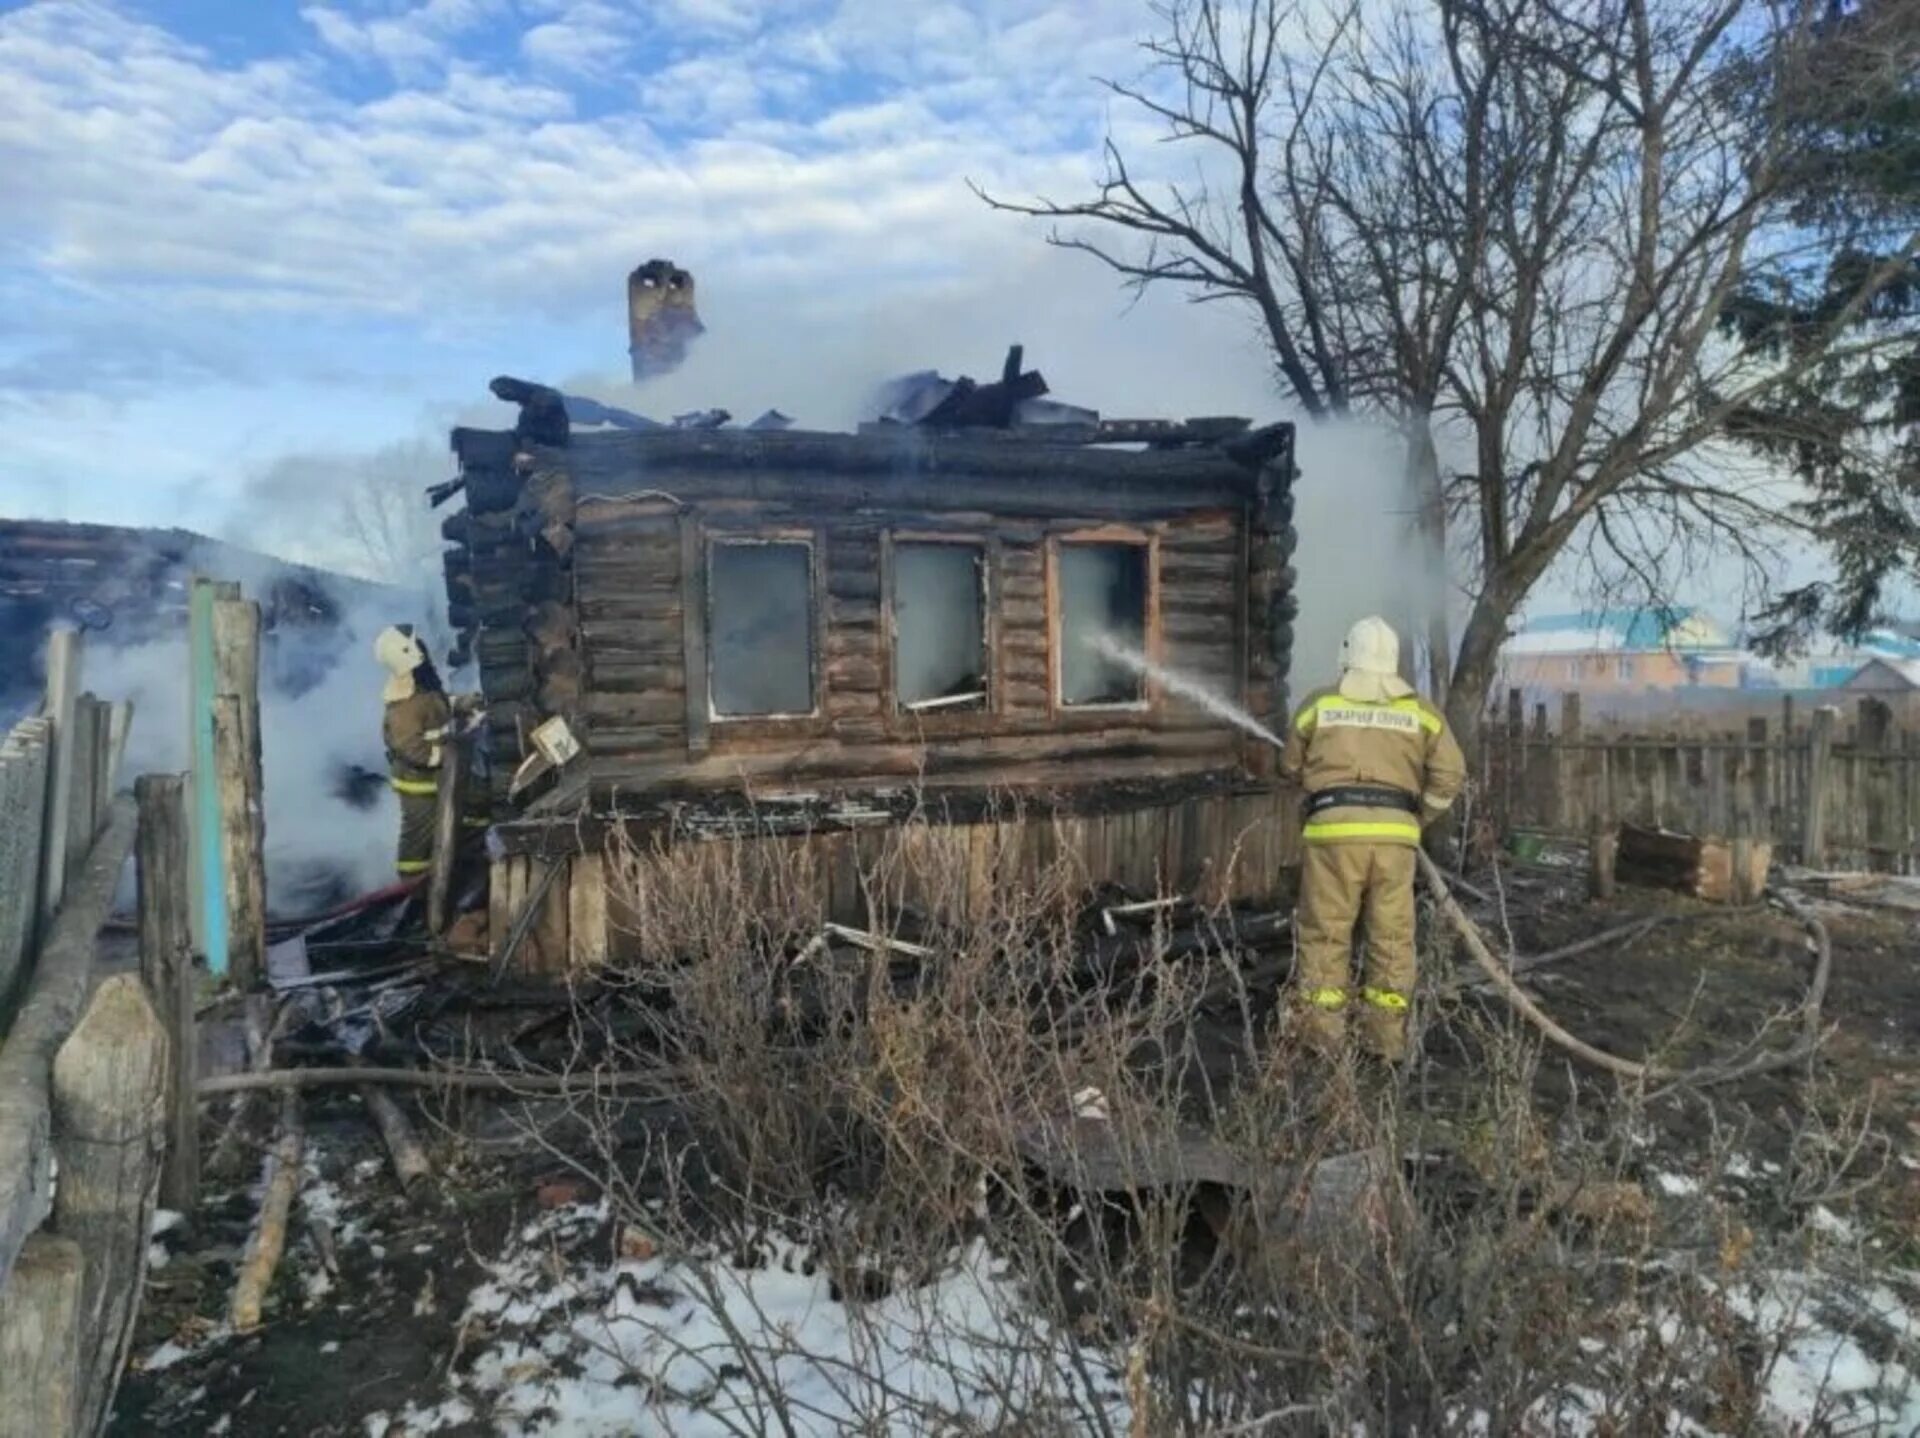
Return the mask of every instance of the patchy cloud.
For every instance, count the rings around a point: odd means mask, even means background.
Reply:
[[[681,389],[620,397],[641,409],[769,403],[819,424],[849,423],[873,379],[902,368],[992,371],[1006,342],[1021,339],[1065,395],[1110,409],[1268,412],[1273,391],[1257,345],[1228,310],[1158,301],[1133,312],[1096,266],[1045,250],[1039,230],[983,207],[966,180],[1013,192],[1077,193],[1091,180],[1108,113],[1092,75],[1129,73],[1152,15],[1141,0],[315,0],[273,27],[223,20],[217,35],[148,0],[40,0],[0,13],[0,296],[25,295],[0,346],[0,406],[15,434],[0,462],[0,507],[63,493],[68,511],[132,509],[144,519],[173,492],[192,493],[203,512],[277,454],[363,450],[428,430],[500,372],[615,379],[624,364],[623,277],[640,259],[668,254],[697,273],[711,334]]]
[[[458,41],[477,27],[511,11],[505,0],[427,0],[418,4],[395,6],[320,4],[303,5],[299,12],[325,46],[351,59],[380,65],[400,77],[416,76],[447,64]]]

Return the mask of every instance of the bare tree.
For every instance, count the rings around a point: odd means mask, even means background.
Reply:
[[[994,203],[1059,222],[1055,242],[1093,253],[1138,286],[1169,282],[1254,306],[1273,345],[1280,372],[1311,415],[1363,407],[1401,425],[1428,532],[1446,525],[1471,555],[1470,608],[1446,698],[1450,719],[1471,743],[1513,615],[1550,568],[1585,557],[1598,575],[1658,601],[1707,552],[1738,554],[1762,582],[1776,558],[1770,542],[1809,524],[1774,473],[1735,460],[1728,425],[1836,355],[1888,342],[1856,323],[1920,252],[1920,230],[1896,234],[1789,352],[1747,343],[1724,323],[1731,299],[1757,276],[1802,265],[1815,238],[1793,220],[1787,194],[1801,133],[1768,97],[1792,91],[1779,77],[1806,63],[1824,0],[1412,0],[1390,6],[1257,0],[1248,11],[1209,0],[1177,0],[1164,9],[1149,81],[1112,88],[1168,125],[1171,139],[1202,145],[1196,181],[1145,181],[1110,142],[1106,183],[1086,203]],[[1444,473],[1440,454],[1470,456]]]

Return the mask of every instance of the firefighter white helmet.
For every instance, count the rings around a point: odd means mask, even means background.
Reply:
[[[383,700],[389,704],[411,697],[415,689],[414,672],[427,658],[425,649],[407,626],[389,626],[377,636],[374,646],[375,659],[388,671],[389,677],[383,692]]]
[[[1399,637],[1387,622],[1376,616],[1367,616],[1353,625],[1342,644],[1340,693],[1347,698],[1371,702],[1407,696],[1412,690],[1399,675]]]
[[[377,661],[394,676],[409,676],[426,658],[424,648],[407,627],[389,626],[376,637],[374,652]]]

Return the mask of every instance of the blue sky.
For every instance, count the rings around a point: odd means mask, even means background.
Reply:
[[[817,426],[850,424],[878,380],[913,367],[985,373],[1017,339],[1064,397],[1119,413],[1278,412],[1259,346],[1240,317],[1163,298],[1132,307],[1098,266],[1047,248],[1036,226],[987,211],[966,184],[1072,196],[1087,188],[1112,114],[1093,76],[1135,74],[1152,15],[1140,0],[200,0],[0,0],[0,420],[0,513],[231,528],[251,485],[290,457],[363,454],[492,415],[485,381],[503,371],[570,385],[656,413],[722,404],[744,415],[773,404]],[[709,331],[685,371],[638,393],[623,381],[625,271],[658,254],[694,270]],[[326,522],[292,516],[259,542],[326,555]]]

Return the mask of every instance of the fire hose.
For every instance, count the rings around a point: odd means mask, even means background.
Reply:
[[[1733,1062],[1682,1069],[1623,1058],[1583,1041],[1556,1023],[1519,985],[1508,968],[1495,956],[1476,923],[1461,909],[1440,869],[1424,851],[1416,850],[1416,857],[1441,914],[1508,1004],[1551,1043],[1583,1062],[1626,1079],[1670,1085],[1701,1086],[1728,1082],[1794,1065],[1810,1057],[1826,1035],[1822,1011],[1831,973],[1832,949],[1829,933],[1818,918],[1791,897],[1775,892],[1774,899],[1807,930],[1816,954],[1814,971],[1800,1009],[1802,1033],[1793,1044],[1783,1049],[1763,1051]]]

